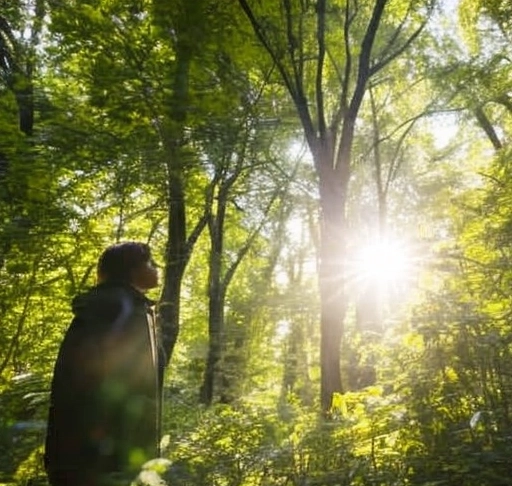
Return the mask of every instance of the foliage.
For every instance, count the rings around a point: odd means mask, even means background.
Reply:
[[[169,264],[170,208],[177,201],[183,204],[187,235],[197,237],[182,255],[188,259],[179,297],[181,329],[165,386],[164,458],[148,463],[134,483],[248,486],[509,485],[510,429],[512,422],[511,199],[510,5],[500,0],[459,2],[457,19],[449,1],[432,11],[424,1],[381,1],[384,14],[371,51],[370,76],[356,119],[348,119],[354,129],[345,220],[349,246],[356,249],[376,237],[376,219],[388,230],[405,237],[414,256],[414,274],[398,290],[378,295],[370,284],[363,293],[354,280],[328,282],[336,305],[343,289],[349,298],[340,371],[348,386],[333,396],[327,413],[318,412],[321,362],[320,307],[317,284],[322,213],[313,153],[298,154],[304,141],[298,126],[306,120],[310,137],[332,152],[340,137],[329,122],[341,123],[357,84],[364,35],[372,13],[371,2],[308,1],[244,2],[134,0],[18,1],[0,0],[0,361],[0,482],[11,485],[46,484],[41,459],[50,377],[56,353],[71,316],[70,299],[95,283],[94,266],[102,248],[124,238],[150,241],[164,276]],[[211,262],[218,255],[223,339],[215,371],[218,387],[208,408],[197,401],[207,363],[212,279]],[[251,30],[241,5],[252,6],[274,57],[263,56],[257,33]],[[214,246],[215,224],[223,203],[223,245]],[[195,225],[208,220],[210,233],[194,234]],[[286,91],[303,111],[297,120]],[[326,18],[324,38],[318,38],[322,11]],[[131,479],[111,477],[116,484],[128,484]],[[361,326],[369,315],[376,327]],[[182,195],[170,183],[176,175]]]
[[[276,410],[245,405],[236,409],[224,406],[208,410],[190,432],[181,434],[182,438],[171,451],[171,462],[188,476],[189,484],[271,485],[280,484],[300,485],[305,484],[353,484],[362,485],[383,483],[397,473],[394,451],[383,444],[392,443],[393,426],[385,407],[378,407],[381,399],[379,390],[371,390],[367,393],[358,393],[346,397],[345,412],[336,421],[326,421],[318,416],[316,412],[301,408],[290,395],[286,409],[286,420],[276,414]],[[377,441],[382,445],[378,450],[374,445]],[[352,429],[348,424],[360,424]],[[208,456],[204,456],[203,450],[209,450]],[[388,399],[383,402],[393,403]]]

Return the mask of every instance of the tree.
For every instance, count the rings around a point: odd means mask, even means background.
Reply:
[[[69,69],[79,78],[86,78],[78,90],[90,103],[91,113],[94,118],[90,128],[98,139],[98,146],[111,151],[108,163],[116,174],[112,184],[116,192],[122,196],[119,201],[119,217],[122,222],[132,191],[142,190],[142,186],[151,187],[156,199],[148,207],[166,212],[164,273],[159,315],[166,351],[171,358],[179,332],[181,282],[194,245],[206,225],[206,214],[188,208],[197,202],[195,184],[199,181],[207,187],[207,179],[198,176],[202,170],[190,135],[200,114],[206,114],[210,108],[209,100],[199,100],[199,84],[214,82],[214,66],[206,77],[201,61],[211,62],[207,57],[208,19],[206,4],[184,2],[171,5],[157,0],[141,2],[119,0],[115,2],[83,2],[79,5],[57,6],[52,13],[52,30],[56,36],[64,36],[63,56]],[[97,173],[105,154],[87,146],[86,152],[90,159],[87,169]],[[122,224],[118,224],[118,230],[113,235],[114,241],[122,235]],[[91,161],[89,150],[99,158]],[[84,41],[94,37],[94,42]]]
[[[210,241],[209,277],[208,282],[209,317],[209,346],[204,378],[200,394],[202,403],[211,404],[214,396],[215,383],[221,375],[226,377],[229,371],[222,368],[221,361],[226,347],[225,336],[225,308],[229,289],[239,268],[259,239],[272,240],[273,235],[263,235],[265,226],[276,211],[275,207],[285,205],[287,197],[288,187],[293,176],[280,173],[273,168],[271,151],[263,146],[263,141],[269,141],[264,128],[258,127],[261,119],[253,106],[248,106],[240,118],[236,120],[239,126],[233,126],[225,121],[226,137],[220,137],[218,159],[214,161],[215,171],[213,178],[216,182],[212,187],[208,225]],[[228,397],[229,380],[225,379],[221,395]],[[212,149],[205,148],[207,154]],[[223,132],[217,132],[217,138]],[[209,143],[214,146],[213,140]]]
[[[321,300],[321,401],[323,410],[329,410],[333,393],[342,391],[340,368],[340,347],[343,334],[343,322],[348,305],[345,287],[349,284],[345,275],[345,254],[347,225],[346,210],[347,195],[352,167],[352,149],[357,119],[369,82],[405,51],[421,33],[435,2],[404,1],[393,4],[386,0],[376,0],[372,7],[349,1],[342,5],[324,0],[317,2],[283,0],[274,2],[265,9],[247,0],[238,0],[260,43],[271,58],[294,104],[312,155],[318,179],[321,211],[319,260],[319,285]]]
[[[49,155],[50,151],[45,140],[45,121],[48,115],[48,103],[40,84],[42,62],[39,55],[44,9],[44,2],[38,1],[29,6],[16,2],[10,4],[2,13],[0,20],[0,104],[2,108],[3,118],[0,124],[0,212],[2,223],[0,230],[0,278],[2,282],[2,304],[0,312],[6,324],[1,335],[2,349],[0,361],[0,372],[8,376],[28,370],[29,355],[37,348],[27,338],[33,331],[31,319],[34,301],[44,294],[43,274],[51,257],[50,249],[67,223],[65,205],[57,196],[60,189],[58,182],[65,167]]]
[[[510,97],[510,73],[511,65],[509,57],[510,26],[506,19],[511,7],[500,1],[469,1],[463,0],[457,3],[457,8],[453,13],[457,14],[452,24],[456,29],[439,37],[439,45],[433,50],[443,55],[428,54],[433,89],[446,99],[446,104],[454,110],[460,110],[461,116],[468,117],[483,132],[496,151],[500,150],[506,141],[502,137],[500,125],[511,115],[512,105]]]

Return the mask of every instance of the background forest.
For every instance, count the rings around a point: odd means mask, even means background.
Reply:
[[[231,486],[388,486],[405,485],[496,486],[512,484],[512,217],[512,148],[512,4],[501,0],[0,0],[0,485],[46,484],[41,459],[50,379],[58,347],[71,318],[70,299],[95,283],[95,262],[104,247],[122,240],[149,241],[160,267],[162,287],[151,296],[160,302],[159,317],[173,328],[172,359],[166,378],[164,444],[168,484]],[[147,471],[138,484],[161,484]]]

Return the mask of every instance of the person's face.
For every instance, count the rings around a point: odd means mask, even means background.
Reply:
[[[151,258],[149,261],[141,265],[133,270],[131,283],[138,289],[144,292],[157,286],[159,282],[158,279],[158,270],[153,260]]]

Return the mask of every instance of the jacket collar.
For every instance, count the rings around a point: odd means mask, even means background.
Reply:
[[[121,288],[128,292],[136,302],[151,307],[155,306],[157,302],[154,300],[148,298],[147,296],[131,285],[123,281],[109,281],[97,285],[97,289]]]

